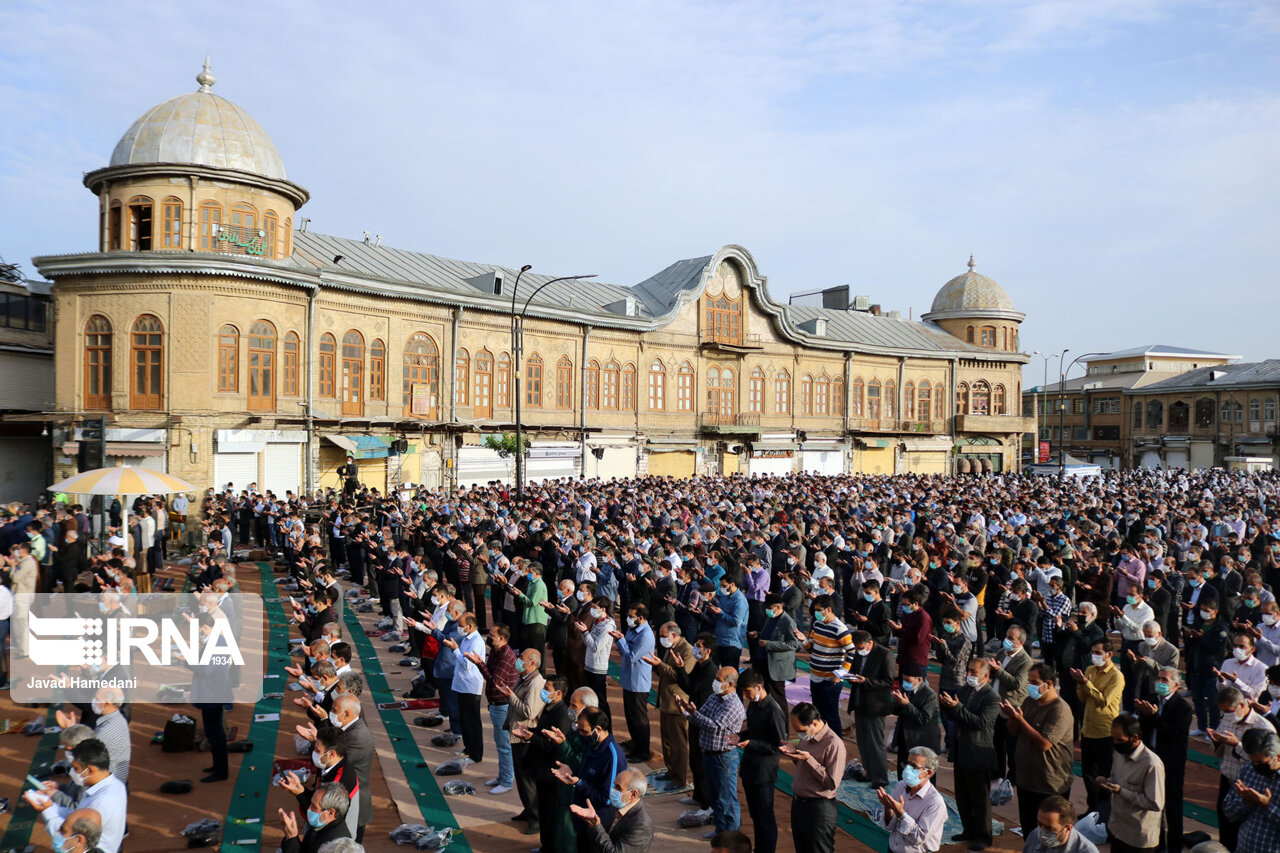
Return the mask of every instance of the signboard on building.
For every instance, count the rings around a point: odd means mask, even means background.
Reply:
[[[762,459],[779,459],[792,458],[794,455],[794,450],[780,449],[760,449],[751,451],[751,458]]]
[[[425,417],[433,416],[435,409],[435,401],[431,385],[424,383],[414,383],[411,388],[411,413],[416,416]]]
[[[1041,441],[1039,444],[1039,450],[1038,463],[1047,463],[1050,459],[1050,442],[1046,441]]]

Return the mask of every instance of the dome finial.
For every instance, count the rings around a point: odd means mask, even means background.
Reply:
[[[207,93],[211,92],[211,88],[216,82],[216,78],[212,75],[211,70],[210,57],[207,55],[203,66],[203,70],[197,75],[196,79],[200,86],[199,92]]]
[[[976,268],[976,264],[973,253],[971,253],[967,265],[969,270],[972,271]]]

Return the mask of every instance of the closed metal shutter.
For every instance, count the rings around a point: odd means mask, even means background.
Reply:
[[[696,453],[692,451],[668,451],[670,452],[650,453],[649,458],[649,474],[655,476],[672,476],[682,478],[692,477],[695,473]]]
[[[262,488],[271,490],[277,497],[283,497],[287,491],[291,491],[296,495],[300,493],[301,475],[301,445],[290,443],[273,443],[267,445],[263,453],[263,475]]]
[[[237,493],[258,480],[258,453],[231,453],[217,452],[214,457],[214,486],[220,493],[230,483]]]
[[[747,462],[748,473],[752,476],[785,476],[793,473],[794,465],[794,457],[790,456],[783,457],[751,456]]]
[[[35,503],[48,481],[48,470],[51,462],[52,448],[48,438],[32,437],[0,437],[0,494],[0,502],[21,501]]]
[[[457,486],[485,485],[495,480],[507,485],[514,484],[514,457],[504,459],[495,451],[487,447],[475,445],[463,445],[458,451],[455,463],[457,467]]]

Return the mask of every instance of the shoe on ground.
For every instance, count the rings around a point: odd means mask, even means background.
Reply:
[[[628,764],[641,764],[649,762],[651,760],[651,756],[632,755],[626,755],[625,758]]]
[[[1197,728],[1189,732],[1189,737],[1203,737],[1205,734],[1205,730]]]
[[[691,796],[681,798],[678,800],[679,804],[698,807],[701,806],[700,802]]]
[[[207,774],[212,774],[216,768],[212,766],[203,768],[203,772]]]
[[[702,839],[712,839],[718,832],[718,830],[713,829],[703,834]]]
[[[962,832],[954,835],[950,838],[952,842],[965,842],[971,840],[971,836],[967,833]]]
[[[540,825],[536,823],[530,823],[522,833],[527,836],[531,836],[540,834]]]
[[[531,817],[527,811],[522,810],[522,811],[515,815],[510,818],[510,820],[515,821],[528,821]]]
[[[499,785],[499,780],[496,778],[489,780],[485,781],[484,784],[489,787],[493,787]]]
[[[204,777],[200,780],[203,783],[213,783],[225,781],[230,777],[226,774],[211,774]]]
[[[974,851],[984,851],[992,845],[984,841],[972,841],[969,846],[969,850]]]
[[[512,790],[512,786],[508,785],[496,785],[488,792],[493,795],[500,795],[508,793]]]

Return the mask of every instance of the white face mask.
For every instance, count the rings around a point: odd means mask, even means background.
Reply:
[[[674,638],[670,637],[661,637],[660,640],[661,645],[665,648],[672,648],[675,644]]]
[[[603,616],[603,612],[598,608],[593,607],[590,611],[591,616],[596,619],[599,619]]]
[[[858,649],[857,652],[858,655],[864,657],[868,656],[871,650],[868,648],[863,649]]]
[[[1233,649],[1233,654],[1236,660],[1242,662],[1246,661],[1250,656],[1249,650],[1240,648]]]
[[[637,618],[628,616],[626,621],[628,626],[632,628],[636,627],[637,623]]]
[[[585,591],[580,591],[576,593],[576,595],[579,601],[585,602],[588,598],[588,593]]]
[[[336,712],[330,711],[328,717],[331,724],[340,728],[342,727],[340,720]]]
[[[1106,659],[1105,655],[1099,654],[1093,654],[1091,657],[1092,664],[1095,666],[1100,667],[1104,666]]]
[[[1269,626],[1274,625],[1277,620],[1277,615],[1268,613],[1261,616],[1263,623]]]
[[[311,755],[311,760],[314,766],[323,769],[324,765],[322,761],[322,757],[320,752],[316,750],[312,750]]]
[[[969,675],[966,678],[966,683],[969,687],[977,689],[980,685],[979,676]]]

